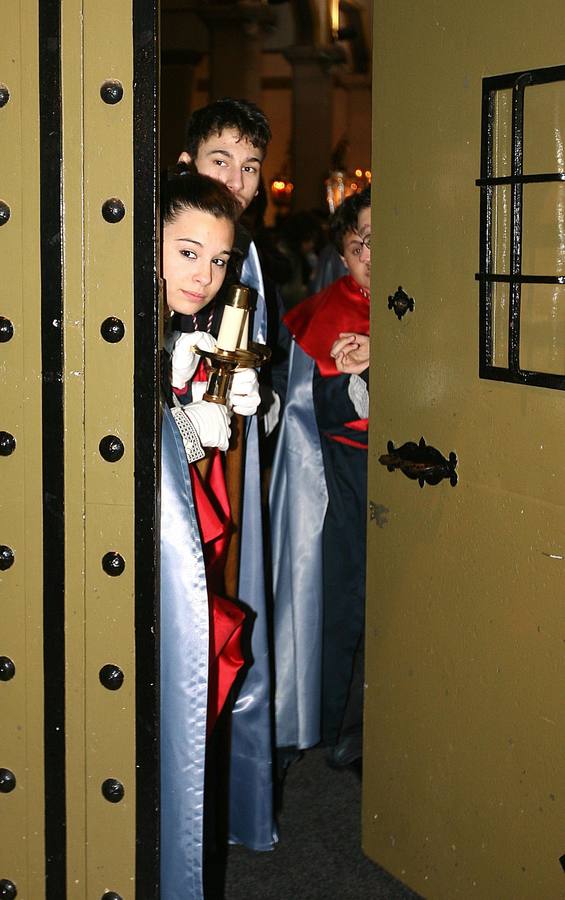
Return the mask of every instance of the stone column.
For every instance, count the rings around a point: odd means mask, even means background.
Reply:
[[[195,69],[203,55],[194,51],[179,51],[173,50],[163,52],[161,72],[161,109],[160,114],[161,134],[160,157],[162,167],[174,165],[184,145],[184,134],[185,124],[191,110],[191,106]]]
[[[293,69],[293,93],[292,106],[293,114],[291,147],[292,171],[294,184],[293,207],[296,211],[324,206],[324,182],[329,172],[332,146],[333,94],[333,81],[332,66],[344,60],[343,53],[339,47],[293,46],[284,52]]]
[[[175,0],[175,4],[163,1],[161,5],[161,40],[162,56],[160,95],[161,107],[160,111],[161,127],[161,162],[163,166],[174,164],[184,146],[184,131],[187,118],[193,107],[193,97],[197,69],[204,55],[208,40],[207,29],[199,17],[185,0]]]
[[[348,157],[348,163],[350,170],[359,165],[362,169],[371,168],[371,146],[372,140],[371,117],[371,76],[367,74],[359,74],[350,73],[339,75],[337,81],[347,92],[347,132],[350,143],[350,151]]]
[[[210,38],[210,75],[209,100],[212,101],[225,96],[250,100],[260,105],[261,100],[262,50],[263,32],[275,22],[273,11],[264,4],[252,1],[230,5],[221,4],[199,9],[198,13],[208,27]]]

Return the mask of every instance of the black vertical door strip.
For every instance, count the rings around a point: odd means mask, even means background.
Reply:
[[[157,306],[156,232],[155,211],[157,204],[157,90],[159,62],[157,36],[158,0],[133,0],[134,86],[134,338],[135,374],[134,388],[135,480],[135,545],[136,695],[136,897],[140,900],[156,900],[159,896],[159,762],[158,612],[159,586],[158,574],[159,538],[157,495],[159,464],[159,439],[158,350],[159,320]]]
[[[62,218],[61,214],[62,182],[61,28],[60,0],[39,0],[40,193],[42,408],[43,550],[44,698],[45,851],[46,900],[64,900],[66,895],[65,685],[65,554],[63,372],[63,317]]]

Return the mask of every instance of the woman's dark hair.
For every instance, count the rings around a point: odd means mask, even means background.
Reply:
[[[168,176],[161,181],[161,217],[163,225],[173,222],[181,211],[193,209],[208,213],[217,218],[225,218],[231,221],[235,225],[241,211],[240,205],[228,188],[221,183],[207,176],[199,174],[185,167],[176,173]]]
[[[220,135],[223,130],[230,128],[234,129],[239,133],[240,137],[246,139],[265,154],[268,144],[271,139],[271,131],[267,118],[259,107],[251,101],[241,99],[223,98],[193,112],[187,122],[185,136],[185,149],[193,160],[197,155],[200,144],[213,135]]]

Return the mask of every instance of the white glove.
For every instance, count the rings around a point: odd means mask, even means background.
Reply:
[[[230,391],[229,398],[233,412],[246,416],[250,416],[256,413],[260,400],[258,378],[255,369],[251,368],[245,368],[234,373]]]
[[[196,346],[203,350],[214,350],[216,343],[215,339],[209,333],[197,331],[192,333],[181,333],[174,345],[172,356],[172,372],[171,383],[174,388],[184,388],[186,384],[194,374],[202,357],[193,351]]]
[[[230,414],[224,405],[202,400],[181,407],[192,423],[198,435],[202,447],[217,447],[224,451],[228,449],[230,436]]]
[[[192,401],[194,402],[202,400],[207,389],[207,381],[195,381],[193,380],[191,384],[192,397]]]

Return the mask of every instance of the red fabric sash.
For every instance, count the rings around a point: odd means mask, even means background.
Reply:
[[[234,603],[223,596],[224,588],[223,575],[226,555],[232,530],[231,514],[226,489],[222,455],[218,450],[214,450],[207,474],[205,479],[195,465],[190,466],[195,503],[202,541],[209,600],[210,620],[210,644],[207,731],[210,734],[226,700],[238,672],[244,663],[240,642],[245,613]]]
[[[329,434],[325,433],[327,437],[336,442],[361,449],[367,451],[368,449],[367,445],[348,437],[344,435]],[[358,420],[361,421],[368,421],[366,420]]]

